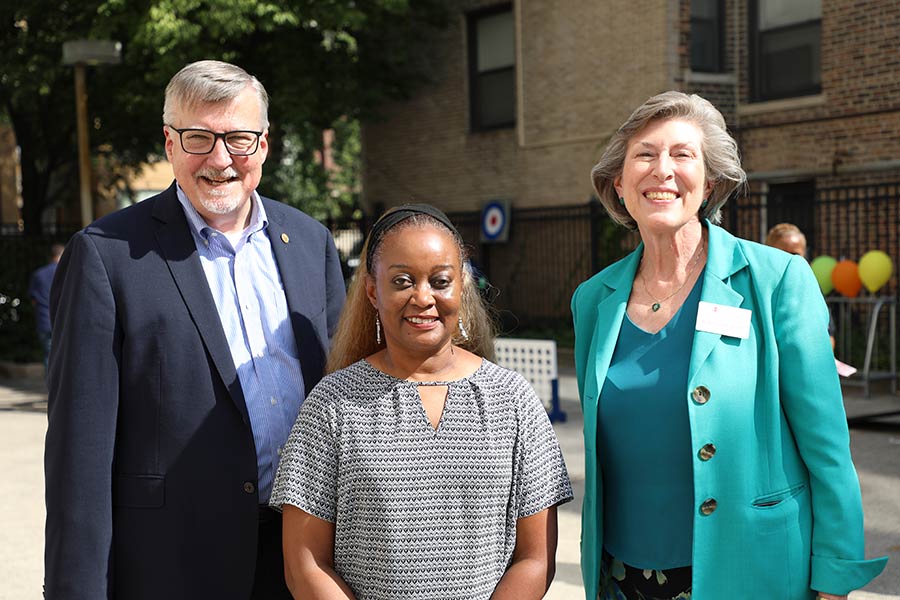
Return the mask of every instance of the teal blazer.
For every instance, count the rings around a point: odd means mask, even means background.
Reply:
[[[695,503],[693,554],[693,600],[752,599],[807,600],[813,598],[813,590],[840,595],[862,587],[881,572],[888,558],[864,561],[863,517],[860,488],[849,450],[849,435],[840,387],[827,332],[828,312],[811,270],[802,258],[735,237],[706,221],[709,244],[701,301],[752,310],[748,339],[695,331],[684,400],[688,408],[694,453],[693,480]],[[597,423],[598,403],[643,248],[639,248],[580,285],[571,300],[576,334],[575,361],[584,419],[586,489],[582,512],[581,564],[587,600],[597,600],[603,532],[603,488],[598,466]],[[698,452],[713,443],[716,453]]]

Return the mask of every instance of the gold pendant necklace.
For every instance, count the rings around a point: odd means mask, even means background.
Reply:
[[[672,293],[662,299],[658,299],[649,291],[644,274],[642,269],[640,275],[642,285],[646,294],[654,301],[651,307],[652,312],[656,313],[660,310],[662,303],[668,300],[680,292],[691,278],[694,271],[705,253],[705,244],[700,251],[692,261],[687,273],[685,281]]]

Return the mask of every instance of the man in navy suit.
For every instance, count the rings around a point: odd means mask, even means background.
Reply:
[[[45,450],[46,506],[45,596],[51,599],[290,599],[283,577],[280,516],[266,507],[280,452],[304,397],[323,375],[327,346],[345,297],[341,269],[333,240],[325,228],[302,212],[256,194],[268,148],[267,94],[260,82],[238,67],[212,60],[187,65],[167,85],[163,118],[166,151],[176,176],[173,185],[161,194],[99,220],[73,237],[60,263],[51,296],[54,335],[49,374],[49,423]]]

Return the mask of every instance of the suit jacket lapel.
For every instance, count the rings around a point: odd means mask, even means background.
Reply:
[[[639,263],[642,249],[641,245],[621,263],[621,268],[603,279],[603,284],[612,290],[597,306],[597,318],[592,342],[591,355],[595,357],[594,369],[597,376],[597,388],[596,393],[599,395],[618,338],[618,334],[624,317],[636,270]]]
[[[743,296],[732,288],[730,280],[735,273],[746,266],[747,262],[734,237],[719,227],[706,223],[709,232],[708,245],[708,255],[701,295],[701,301],[739,308],[743,300]],[[721,338],[721,334],[699,331],[695,331],[690,362],[688,382],[692,381]]]
[[[587,365],[587,372],[592,375],[586,380],[584,394],[585,402],[584,413],[585,439],[596,439],[597,409],[600,394],[618,338],[635,274],[642,253],[643,245],[641,244],[611,272],[603,275],[601,283],[610,290],[608,294],[597,306],[597,315],[588,356],[593,357],[594,365]]]
[[[226,337],[219,318],[217,309],[196,250],[196,246],[177,196],[174,183],[155,204],[153,215],[161,224],[155,233],[162,254],[219,375],[229,392],[245,423],[249,426],[249,417],[244,398]]]
[[[291,220],[284,217],[284,207],[276,201],[263,198],[268,219],[268,233],[284,289],[292,326],[296,341],[305,391],[308,394],[321,377],[324,370],[324,356],[321,343],[317,338],[315,328],[309,318],[322,308],[315,306],[313,299],[315,294],[306,293],[311,284],[324,286],[324,262],[319,254],[318,261],[311,251],[315,246],[311,243],[302,243],[301,236],[302,232],[291,226]]]

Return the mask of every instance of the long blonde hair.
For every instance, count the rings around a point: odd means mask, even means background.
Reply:
[[[448,229],[443,223],[428,214],[414,214],[391,227],[375,241],[377,247],[373,248],[373,265],[368,265],[369,245],[373,242],[371,231],[360,253],[360,262],[351,282],[344,307],[333,338],[325,373],[330,373],[348,366],[379,351],[384,347],[385,341],[378,343],[376,337],[375,312],[366,294],[366,278],[374,276],[374,269],[380,254],[381,243],[388,234],[415,227],[434,227]],[[462,285],[459,314],[469,338],[465,340],[458,331],[452,336],[454,344],[489,360],[494,359],[494,348],[495,324],[478,290],[467,261],[467,254],[462,240],[456,231],[450,231],[459,251],[462,268]]]

